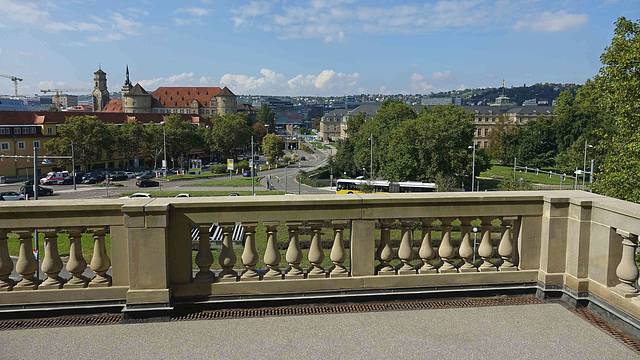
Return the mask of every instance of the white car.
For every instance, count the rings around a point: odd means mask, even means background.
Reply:
[[[175,196],[175,198],[191,197],[190,196],[190,194],[186,193],[181,193]]]
[[[127,196],[120,197],[119,199],[140,198],[152,198],[154,197],[150,194],[148,193],[134,193],[134,194]]]
[[[128,179],[135,178],[135,173],[131,172],[124,172],[124,173],[127,177]]]
[[[8,192],[4,192],[0,193],[0,194],[6,201],[21,200],[25,200],[25,196],[22,194],[17,193],[17,192],[10,191]]]

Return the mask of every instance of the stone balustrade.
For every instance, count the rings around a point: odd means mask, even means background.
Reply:
[[[639,273],[634,259],[640,232],[640,205],[578,191],[529,192],[395,194],[158,199],[88,200],[74,204],[52,200],[0,204],[0,310],[32,304],[125,303],[125,311],[170,310],[173,304],[193,301],[219,301],[256,296],[335,293],[349,291],[423,291],[450,289],[458,291],[487,288],[536,288],[543,292],[559,291],[576,300],[595,298],[640,319],[640,295],[637,285]],[[39,270],[47,277],[42,281],[34,276],[38,267],[33,251],[33,231],[39,231],[44,248]],[[207,233],[212,223],[217,223],[223,234],[222,247],[212,247]],[[245,231],[243,247],[234,246],[232,239],[235,222],[242,222]],[[93,237],[91,262],[83,256],[81,235]],[[193,247],[190,229],[198,228],[200,236]],[[68,254],[61,254],[61,239],[68,243]],[[257,248],[257,234],[264,240],[264,248]],[[20,278],[10,276],[14,269]]]

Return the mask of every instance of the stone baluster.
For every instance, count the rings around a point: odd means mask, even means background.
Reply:
[[[214,275],[210,268],[213,262],[213,255],[210,249],[210,242],[209,233],[210,225],[200,224],[198,227],[200,237],[198,251],[195,258],[195,262],[199,269],[198,273],[196,273],[194,281],[196,283],[211,283],[214,279]]]
[[[255,239],[255,229],[258,224],[256,223],[242,223],[245,230],[245,244],[242,256],[241,257],[242,262],[246,269],[246,270],[242,275],[240,281],[252,281],[259,280],[260,274],[255,268],[259,260],[259,255],[256,248]]]
[[[332,248],[330,255],[331,260],[335,266],[331,272],[329,277],[348,277],[348,271],[343,264],[347,258],[347,254],[344,247],[343,236],[344,228],[348,222],[344,220],[333,220],[334,236],[334,240]]]
[[[33,231],[29,230],[20,230],[14,232],[18,234],[20,244],[18,260],[16,264],[16,271],[21,275],[22,279],[13,287],[13,291],[28,290],[34,290],[38,288],[39,280],[34,277],[38,267],[38,263],[34,256],[33,251],[32,239]]]
[[[380,255],[380,259],[381,265],[377,275],[395,275],[395,269],[389,264],[393,259],[393,250],[390,244],[390,227],[393,222],[389,219],[381,219],[380,222],[381,233],[380,242],[379,248],[381,248]]]
[[[457,270],[453,264],[453,258],[455,254],[455,250],[451,242],[451,222],[455,219],[449,218],[441,218],[442,226],[441,224],[442,232],[442,238],[438,253],[444,264],[439,268],[439,273],[456,273]]]
[[[9,278],[13,269],[13,262],[9,256],[7,230],[3,229],[0,229],[0,291],[11,291],[16,282]]]
[[[59,255],[57,241],[58,233],[56,229],[46,229],[41,232],[44,234],[44,258],[42,264],[42,271],[48,276],[39,287],[39,289],[61,289],[65,281],[58,275],[62,269],[63,265]]]
[[[411,220],[401,219],[401,241],[400,245],[398,249],[398,256],[402,263],[402,266],[398,270],[398,275],[416,274],[416,270],[414,266],[409,263],[413,260],[414,252],[413,247],[412,230],[411,226],[413,221]]]
[[[66,266],[67,271],[73,276],[63,285],[63,288],[84,288],[88,286],[89,279],[83,275],[84,272],[87,266],[87,263],[83,256],[81,242],[82,232],[82,228],[72,228],[68,230],[70,246],[69,255],[69,259]]]
[[[482,223],[481,225],[482,237],[481,242],[478,248],[478,256],[482,259],[483,263],[480,265],[479,270],[481,272],[493,271],[497,271],[497,268],[489,261],[492,257],[494,253],[494,249],[491,243],[492,226],[491,221],[492,219],[488,217],[481,218]]]
[[[279,267],[281,260],[281,255],[278,248],[277,235],[277,227],[280,223],[276,221],[272,222],[265,222],[267,237],[267,244],[264,257],[264,261],[268,268],[268,270],[263,277],[263,280],[279,280],[283,279],[282,272]]]
[[[471,223],[472,219],[462,218],[461,221],[461,233],[462,239],[461,244],[459,249],[459,253],[460,257],[464,260],[464,264],[459,268],[459,272],[463,273],[468,272],[478,272],[478,270],[472,262],[475,251],[471,237]]]
[[[324,268],[322,267],[322,263],[324,259],[324,253],[321,244],[321,227],[324,221],[311,221],[310,224],[311,226],[312,238],[308,255],[309,262],[311,263],[312,267],[308,274],[308,278],[325,278],[326,274]]]
[[[639,273],[635,260],[635,254],[638,243],[638,235],[617,229],[616,233],[622,237],[622,254],[620,262],[616,270],[616,274],[620,280],[620,284],[616,285],[614,289],[616,293],[621,295],[626,298],[636,297],[640,292],[633,286],[638,279]]]
[[[300,279],[304,278],[304,274],[302,269],[300,268],[300,264],[303,259],[303,255],[302,251],[300,247],[299,238],[299,228],[302,222],[287,222],[289,239],[289,244],[285,256],[285,258],[290,267],[289,271],[285,274],[285,278],[296,279]]]
[[[421,259],[423,264],[420,268],[418,273],[423,274],[437,273],[437,268],[432,265],[429,261],[433,259],[436,253],[433,249],[431,238],[432,226],[433,219],[428,219],[425,218],[421,219],[422,225],[421,234],[422,232],[422,243],[419,250],[419,256]]]
[[[93,271],[96,275],[87,286],[91,287],[107,287],[112,285],[112,279],[110,275],[106,274],[111,265],[111,262],[106,251],[105,242],[105,227],[100,227],[98,228],[88,228],[87,230],[93,232],[94,242],[94,247],[92,260],[90,266]]]
[[[222,269],[218,276],[218,281],[223,282],[235,282],[237,279],[237,273],[233,269],[237,259],[233,247],[232,236],[235,223],[219,223],[219,225],[222,229],[223,239],[222,247],[218,261]]]
[[[498,248],[498,253],[503,261],[503,264],[500,266],[499,271],[516,271],[517,268],[512,261],[513,253],[513,244],[512,235],[513,221],[517,219],[512,217],[501,217],[502,225],[501,224],[502,232],[502,236]]]

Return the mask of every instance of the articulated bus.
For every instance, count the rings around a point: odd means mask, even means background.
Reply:
[[[411,182],[394,182],[375,180],[364,180],[342,179],[337,180],[336,194],[345,194],[364,193],[363,188],[367,188],[371,190],[372,193],[410,193],[433,192],[437,191],[437,185],[433,183]]]

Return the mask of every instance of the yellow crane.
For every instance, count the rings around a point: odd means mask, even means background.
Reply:
[[[15,91],[15,95],[17,98],[18,94],[18,81],[23,81],[23,79],[15,76],[10,75],[0,74],[0,77],[8,78],[12,81],[14,82]]]
[[[56,108],[60,109],[60,101],[59,97],[61,92],[90,92],[93,90],[89,89],[42,89],[41,92],[45,94],[49,92],[55,92],[54,100]]]

